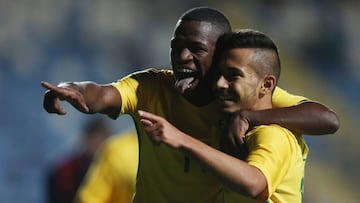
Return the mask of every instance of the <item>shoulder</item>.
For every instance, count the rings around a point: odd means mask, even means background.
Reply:
[[[275,124],[271,124],[269,125],[262,125],[254,127],[248,134],[249,136],[256,135],[268,134],[272,133],[277,134],[285,134],[287,130],[287,129]]]
[[[249,151],[249,155],[248,159],[252,160],[260,155],[272,159],[278,157],[275,159],[288,160],[292,156],[293,150],[296,146],[296,139],[294,135],[290,132],[280,126],[276,125],[263,125],[255,128],[246,135],[246,144]]]
[[[131,95],[138,91],[145,90],[143,91],[149,93],[153,91],[157,91],[163,87],[172,87],[175,81],[174,79],[172,70],[164,69],[149,68],[143,70],[134,72],[116,81],[109,84],[114,87],[120,92],[122,96],[126,93]]]
[[[272,144],[270,143],[275,143],[278,145],[284,144],[288,144],[289,139],[292,140],[296,140],[295,136],[292,132],[287,129],[275,124],[270,124],[272,125],[265,125],[257,126],[246,135],[246,139],[249,141],[257,143],[267,143]]]
[[[162,77],[166,78],[169,77],[173,77],[173,71],[169,69],[153,68],[149,68],[139,71],[137,71],[129,75],[129,77]]]
[[[95,162],[96,167],[107,168],[106,170],[116,171],[117,170],[121,171],[122,170],[126,170],[125,168],[136,168],[138,160],[138,148],[137,135],[134,130],[134,132],[125,133],[125,134],[114,135],[107,139],[100,149],[96,155]],[[125,167],[123,163],[127,163]]]
[[[305,97],[301,96],[292,94],[285,90],[277,86],[274,91],[272,97],[272,102],[274,107],[283,107],[292,106],[297,104],[305,100],[309,100]]]
[[[300,149],[301,153],[306,157],[308,153],[308,147],[305,141],[301,135],[294,133],[286,128],[275,124],[265,125],[259,126],[255,128],[246,135],[246,139],[248,147],[252,148],[258,146],[266,146],[271,148],[277,151],[283,151],[284,153],[288,153],[288,150],[293,151]]]
[[[154,85],[158,84],[165,85],[170,84],[174,84],[174,80],[173,71],[168,69],[167,69],[148,68],[143,70],[134,72],[126,76],[114,83],[112,84],[122,84],[120,83],[136,84],[142,86]]]
[[[129,131],[120,133],[112,136],[107,139],[103,145],[102,148],[103,151],[111,152],[112,151],[118,151],[118,150],[130,147],[133,147],[136,143],[137,145],[137,134],[135,130],[133,131]]]

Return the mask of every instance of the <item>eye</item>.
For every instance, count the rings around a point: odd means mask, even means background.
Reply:
[[[245,76],[244,75],[243,72],[238,70],[238,69],[230,67],[226,68],[228,70],[222,75],[224,75],[224,79],[225,78],[229,81],[234,81],[240,79]]]
[[[193,47],[189,47],[189,49],[193,52],[198,52],[203,51],[205,50],[200,47],[194,46]]]
[[[187,48],[193,53],[197,54],[201,54],[206,53],[208,52],[206,48],[207,47],[202,46],[202,44],[192,43],[193,44],[189,44]]]
[[[225,78],[229,81],[233,81],[237,79],[238,78],[237,75],[231,74],[227,74],[223,76],[225,77],[223,78]]]

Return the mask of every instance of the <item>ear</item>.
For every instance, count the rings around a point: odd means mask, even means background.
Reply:
[[[273,75],[267,75],[263,78],[263,82],[260,89],[260,93],[265,95],[266,94],[271,94],[273,91],[275,87],[276,81],[276,77]]]

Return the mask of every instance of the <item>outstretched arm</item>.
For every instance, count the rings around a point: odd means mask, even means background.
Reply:
[[[70,103],[73,107],[82,112],[87,114],[102,113],[107,115],[112,118],[116,118],[120,110],[121,106],[121,97],[117,90],[110,85],[99,85],[93,82],[68,82],[60,83],[56,86],[47,82],[41,82],[42,86],[47,89],[44,96],[43,105],[44,109],[49,113],[54,113],[65,116],[66,112],[61,105],[61,101],[66,101]]]
[[[147,112],[139,111],[140,121],[143,125],[151,140],[156,144],[164,143],[174,148],[184,150],[194,156],[220,179],[222,183],[235,190],[246,195],[254,198],[260,195],[265,190],[267,185],[265,176],[263,174],[259,169],[241,160],[220,151],[180,131],[163,118]]]

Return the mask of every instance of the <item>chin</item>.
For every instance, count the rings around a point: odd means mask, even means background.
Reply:
[[[233,113],[239,111],[240,109],[235,107],[229,106],[223,106],[222,109],[223,112],[226,113]]]
[[[222,112],[227,113],[233,113],[233,110],[232,112],[231,108],[223,106],[222,108]]]
[[[227,113],[232,113],[237,111],[237,108],[234,107],[234,105],[231,105],[234,103],[227,101],[228,102],[220,101],[219,104],[222,112]]]

